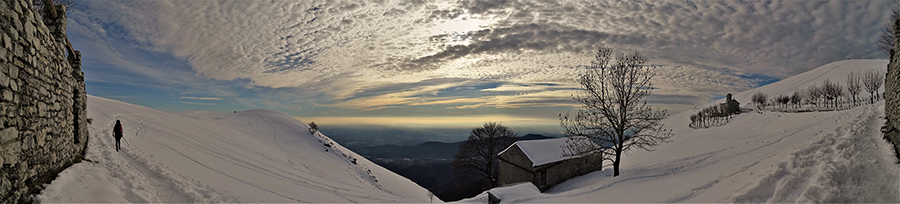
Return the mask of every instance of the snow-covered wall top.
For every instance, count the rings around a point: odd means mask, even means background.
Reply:
[[[80,55],[77,51],[68,58],[65,47],[66,43],[66,25],[65,6],[55,6],[56,15],[51,14],[43,18],[33,10],[30,0],[3,0],[0,4],[0,72],[0,203],[30,202],[29,194],[38,190],[44,179],[70,165],[83,155],[87,137],[86,114],[86,99],[83,73],[80,68]]]

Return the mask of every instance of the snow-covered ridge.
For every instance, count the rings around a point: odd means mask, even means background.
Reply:
[[[716,203],[745,202],[809,202],[824,203],[870,202],[900,203],[900,167],[893,155],[892,146],[883,140],[879,129],[883,123],[884,101],[843,111],[796,113],[746,113],[738,115],[727,125],[705,129],[695,129],[688,127],[690,115],[698,110],[687,111],[671,116],[662,122],[674,132],[673,142],[661,144],[654,152],[636,151],[623,157],[620,176],[612,177],[611,169],[595,172],[563,182],[542,193],[536,191],[532,184],[526,183],[489,190],[505,203],[537,202],[542,203],[609,203],[641,202],[647,203],[691,202]],[[849,72],[864,72],[873,68],[884,73],[888,60],[845,60],[828,64],[801,74],[758,88],[735,94],[735,98],[744,105],[748,105],[752,94],[758,91],[774,96],[787,95],[813,84],[820,84],[826,79],[844,84]],[[487,193],[460,201],[464,203],[487,203]]]
[[[319,133],[311,134],[304,123],[280,112],[259,109],[229,113],[191,112],[168,113],[104,98],[90,96],[88,100],[88,117],[94,119],[89,126],[91,136],[86,158],[93,161],[79,163],[66,170],[36,198],[43,202],[281,202],[295,203],[300,202],[431,202],[428,191],[414,183],[369,161]],[[115,152],[111,129],[117,119],[124,125],[123,151]]]
[[[861,75],[870,70],[885,74],[889,60],[884,59],[857,59],[853,60],[843,60],[830,63],[800,74],[779,81],[774,83],[739,93],[734,94],[734,98],[742,103],[742,107],[751,107],[751,95],[759,91],[765,93],[772,97],[780,95],[785,95],[789,96],[799,90],[805,90],[811,85],[821,86],[826,79],[838,83],[845,86],[848,75],[853,72],[859,72]],[[869,94],[864,91],[860,95],[861,98],[867,98]],[[722,103],[725,100],[720,100],[712,104]],[[878,92],[883,93],[883,87]]]

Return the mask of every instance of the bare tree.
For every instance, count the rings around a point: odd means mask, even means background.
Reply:
[[[852,95],[850,95],[847,91],[846,87],[844,87],[845,89],[841,91],[844,93],[842,99],[845,102],[843,103],[848,103],[850,104],[849,107],[854,107],[857,105],[852,101],[854,100]]]
[[[790,102],[791,101],[790,96],[780,95],[776,98],[776,99],[779,104],[781,104],[782,108],[787,108],[787,106]]]
[[[771,99],[773,104],[779,107],[783,107],[782,104],[784,96],[782,95],[778,95],[780,96],[776,96]]]
[[[802,91],[795,91],[791,97],[790,98],[790,103],[793,104],[794,108],[800,108],[800,104],[802,100],[803,96]]]
[[[844,94],[842,86],[838,83],[832,82],[828,79],[826,79],[823,83],[822,87],[821,87],[824,94],[825,99],[832,102],[831,103],[832,107],[837,107],[840,97]]]
[[[821,90],[821,88],[814,84],[808,87],[807,92],[807,97],[809,102],[812,103],[816,104],[816,107],[819,107],[819,99],[822,98],[823,93]]]
[[[860,92],[861,90],[859,73],[857,72],[853,72],[848,75],[847,80],[847,86],[846,88],[849,95],[848,98],[852,99],[853,104],[857,106],[858,99],[857,101],[857,96]]]
[[[826,108],[833,103],[830,102],[834,99],[834,95],[831,91],[833,90],[833,83],[828,79],[826,79],[820,88],[820,90],[822,94],[825,106]]]
[[[879,39],[877,43],[880,49],[886,54],[890,54],[890,51],[893,47],[895,42],[893,33],[897,28],[893,27],[896,20],[900,19],[900,2],[895,1],[895,2],[891,9],[891,15],[889,21],[885,22],[881,30],[881,34]]]
[[[728,109],[721,105],[716,105],[707,107],[700,110],[697,114],[691,115],[692,122],[688,127],[699,128],[706,128],[724,125],[728,123],[732,117],[729,117],[734,114],[740,114],[738,113],[733,113],[728,111]]]
[[[842,96],[843,96],[847,93],[843,90],[845,90],[842,85],[838,82],[835,82],[834,85],[832,92],[834,96],[835,100],[835,105],[836,107],[840,105],[840,103],[844,103],[841,100]]]
[[[41,14],[42,17],[47,15],[47,11],[44,10],[45,6],[46,8],[47,3],[52,3],[58,5],[63,5],[66,7],[66,11],[67,13],[72,10],[73,7],[77,5],[77,4],[76,0],[32,0],[32,2],[33,10],[38,13]]]
[[[872,70],[868,70],[863,79],[863,84],[865,87],[866,91],[870,93],[870,103],[874,103],[875,97],[877,95],[875,95],[878,90],[883,84],[885,75],[877,71]]]
[[[310,122],[308,126],[309,127],[308,129],[311,134],[316,134],[314,133],[318,132],[318,128],[317,124],[313,123],[315,122]]]
[[[690,115],[691,124],[690,122],[689,127],[696,127],[700,126],[698,124],[700,118],[700,114]]]
[[[517,134],[505,126],[495,122],[486,122],[483,127],[473,129],[465,142],[460,147],[454,158],[453,163],[454,171],[460,175],[473,176],[483,178],[487,178],[490,182],[490,187],[493,188],[496,182],[498,163],[498,154],[517,140]]]
[[[757,105],[757,110],[761,109],[761,107],[764,107],[767,100],[768,96],[767,94],[761,92],[757,92],[752,96],[751,101]]]
[[[613,157],[614,177],[620,174],[619,167],[623,153],[636,148],[650,151],[663,142],[668,142],[672,135],[671,130],[666,129],[660,121],[667,117],[667,111],[650,108],[643,98],[651,93],[652,88],[651,79],[655,74],[650,66],[645,66],[647,60],[637,52],[623,55],[612,61],[612,49],[602,45],[597,51],[594,59],[589,69],[579,77],[579,81],[583,88],[578,95],[573,95],[573,99],[581,103],[583,107],[573,116],[560,114],[560,124],[565,130],[566,137],[585,137],[597,144],[597,149],[572,147],[568,149],[576,154],[591,154],[597,151],[609,152],[604,154]]]

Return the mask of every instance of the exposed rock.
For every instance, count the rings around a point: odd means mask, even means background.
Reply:
[[[7,101],[13,101],[13,98],[12,91],[8,89],[4,89],[2,92],[2,100]]]
[[[9,180],[7,179],[6,178],[5,174],[0,177],[0,192],[6,192],[11,189],[11,184]],[[2,157],[0,157],[0,158],[4,158]],[[2,164],[1,162],[0,164]]]
[[[8,141],[12,140],[17,139],[17,138],[19,134],[18,130],[14,127],[9,127],[0,131],[0,144],[6,143]]]
[[[9,86],[10,77],[3,73],[0,73],[0,88],[4,88]]]
[[[29,150],[34,148],[35,144],[32,136],[31,135],[27,135],[25,138],[24,142],[21,147],[21,150],[24,151]]]
[[[12,79],[16,79],[18,78],[19,68],[14,66],[9,66],[9,77]]]
[[[33,37],[35,30],[36,30],[34,26],[31,22],[26,22],[28,23],[24,23],[25,33],[25,37],[30,41],[34,39],[34,35]]]
[[[3,164],[4,165],[14,165],[18,163],[19,162],[18,158],[21,151],[20,150],[20,142],[16,141],[4,145],[0,145],[0,155],[4,158],[6,158]]]

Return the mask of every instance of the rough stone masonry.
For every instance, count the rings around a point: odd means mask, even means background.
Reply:
[[[34,10],[30,0],[1,0],[0,5],[0,74],[0,203],[20,203],[31,202],[30,194],[39,191],[41,183],[53,177],[60,171],[83,158],[88,136],[86,120],[86,94],[79,52],[67,53],[66,20],[65,7],[57,5],[53,6],[54,14],[49,10],[39,13]]]
[[[885,100],[885,114],[887,121],[887,123],[883,129],[884,134],[884,138],[891,142],[894,146],[896,156],[900,157],[900,128],[900,102],[900,55],[900,35],[900,30],[894,30],[894,34],[895,44],[890,51],[890,63],[888,64],[887,71],[885,78],[884,96]],[[895,22],[895,28],[900,25],[900,20]]]

